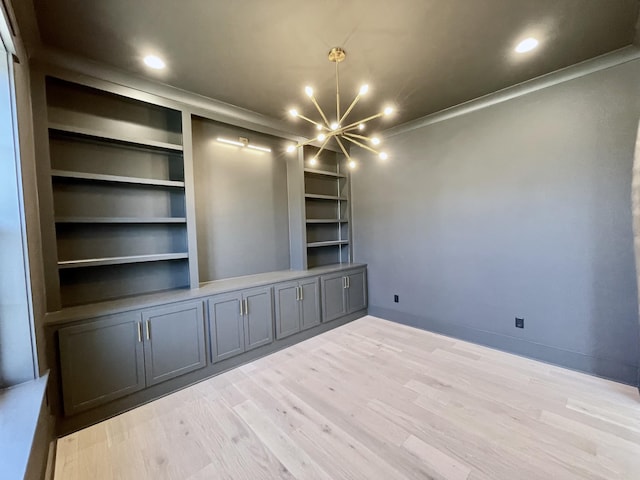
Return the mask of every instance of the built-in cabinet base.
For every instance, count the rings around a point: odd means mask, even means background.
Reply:
[[[161,305],[149,305],[107,315],[97,315],[95,305],[87,311],[93,314],[67,321],[59,321],[49,326],[49,338],[57,347],[57,357],[53,362],[59,367],[53,371],[52,405],[60,420],[58,433],[63,434],[131,408],[228,369],[295,343],[364,315],[366,311],[366,267],[361,265],[325,267],[314,276],[313,271],[295,272],[275,272],[270,275],[234,279],[211,286],[191,291],[194,298],[167,303],[171,297],[164,297]],[[282,280],[288,276],[293,280],[262,283],[267,279]],[[216,292],[230,286],[232,291]]]

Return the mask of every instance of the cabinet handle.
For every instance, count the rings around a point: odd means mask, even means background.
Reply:
[[[296,301],[297,301],[301,300],[299,298],[299,287],[296,286],[295,289]]]
[[[347,288],[350,288],[350,278],[348,275],[346,278],[345,276],[347,284]]]
[[[243,309],[244,301],[242,298],[240,302],[239,303],[240,312],[239,310],[240,317],[244,315]]]
[[[343,277],[342,280],[343,278],[343,289],[346,289],[347,287],[347,277]]]
[[[300,295],[299,300],[302,301],[304,299],[303,294],[303,287],[302,286],[298,287],[299,289]]]
[[[149,340],[150,340],[150,321],[148,320],[146,320],[146,339]]]
[[[248,315],[249,314],[248,307],[248,299],[244,299],[245,305],[244,307],[245,315]]]
[[[138,342],[142,342],[142,326],[141,322],[137,322],[137,328],[138,338]]]

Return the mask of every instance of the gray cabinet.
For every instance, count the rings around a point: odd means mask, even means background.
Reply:
[[[141,311],[129,312],[86,322],[82,324],[60,328],[59,333],[60,361],[64,409],[67,416],[116,399],[142,389],[206,366],[204,319],[202,302],[198,301]]]
[[[312,327],[320,323],[320,296],[319,279],[316,277],[308,279],[280,284],[275,286],[275,314],[276,338],[281,339],[298,332]]]
[[[321,277],[322,290],[323,322],[328,322],[363,309],[367,307],[367,296],[366,271],[365,269],[351,271],[327,275]]]
[[[220,295],[208,300],[208,304],[210,328],[210,338],[212,362],[217,362],[244,352],[244,341],[243,310],[243,300],[240,292],[235,292],[230,294]]]
[[[205,367],[206,361],[203,305],[201,301],[188,304],[180,304],[144,311],[142,315],[145,332],[145,363],[147,387],[186,373]]]
[[[128,312],[77,325],[61,328],[59,334],[61,373],[64,408],[66,414],[70,415],[110,401],[145,388],[144,352],[139,312]]]
[[[217,362],[255,348],[271,343],[273,339],[273,307],[271,287],[260,287],[242,291],[214,296],[208,300],[208,305],[210,328],[210,338],[212,362]]]

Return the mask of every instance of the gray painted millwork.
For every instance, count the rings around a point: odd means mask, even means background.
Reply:
[[[633,151],[640,111],[640,60],[635,60],[387,138],[386,147],[392,160],[384,164],[369,157],[352,177],[355,229],[355,247],[358,261],[367,262],[371,313],[393,319],[636,385],[640,349],[631,221],[631,178]],[[525,329],[514,328],[514,317],[525,317]],[[393,294],[399,294],[399,304],[393,302]]]
[[[203,302],[199,301],[186,304],[172,305],[142,312],[142,320],[145,331],[145,361],[146,385],[150,386],[204,367],[207,363],[206,357],[205,340],[204,311]]]
[[[272,287],[260,287],[243,292],[243,299],[245,303],[244,310],[244,325],[245,347],[246,351],[265,345],[273,341],[273,312]]]
[[[365,269],[352,272],[347,272],[321,276],[322,303],[323,307],[322,312],[322,322],[328,322],[334,320],[343,316],[365,308],[367,304],[367,279]]]
[[[310,278],[301,281],[279,284],[274,287],[275,315],[276,338],[281,339],[303,330],[310,328],[320,323],[321,319],[320,297],[320,278]]]
[[[242,314],[241,307],[243,299],[241,292],[234,292],[229,294],[219,295],[208,300],[210,341],[211,349],[211,361],[214,363],[240,354],[245,351],[244,319]]]
[[[144,345],[140,312],[130,312],[63,328],[59,332],[60,370],[65,414],[70,415],[142,389],[145,385]]]

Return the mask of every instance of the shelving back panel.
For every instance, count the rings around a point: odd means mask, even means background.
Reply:
[[[319,148],[311,146],[306,146],[303,154],[304,160],[305,214],[306,221],[307,261],[307,268],[339,263],[351,263],[350,251],[349,224],[349,173],[346,169],[346,163],[344,155],[333,151],[323,150],[318,156]],[[326,197],[324,198],[313,198],[314,194]],[[323,221],[323,223],[318,223],[313,221]]]
[[[176,188],[167,188],[141,185],[137,186],[114,184],[106,182],[86,182],[69,179],[54,179],[54,209],[56,217],[68,217],[72,216],[83,217],[184,217],[186,213],[185,207],[184,190]]]
[[[184,225],[176,224],[112,224],[59,224],[56,226],[59,261],[99,258],[187,252],[187,237]]]
[[[312,268],[327,265],[343,263],[350,263],[349,250],[349,245],[336,245],[327,247],[311,248],[307,248],[307,258],[308,268]]]
[[[182,154],[150,148],[138,148],[108,141],[99,141],[75,137],[53,131],[50,135],[50,146],[51,168],[57,170],[124,176],[161,180],[184,181],[184,170]]]
[[[160,262],[139,263],[60,270],[61,285],[60,289],[62,307],[66,307],[149,293],[189,287],[189,272],[187,259]]]
[[[64,307],[189,286],[188,258],[170,259],[153,255],[174,254],[187,257],[187,236],[184,164],[182,150],[182,113],[178,111],[86,86],[47,76],[45,81],[49,134],[49,146],[57,258],[58,266],[61,303]],[[89,266],[74,263],[81,260],[92,261],[98,265]]]
[[[287,188],[287,165],[284,150],[284,143],[281,139],[198,117],[193,117],[194,171],[199,275],[201,283],[225,278],[290,269],[289,227],[289,208]],[[244,136],[252,144],[271,148],[272,152],[264,152],[218,142],[219,137],[234,140]]]
[[[177,144],[182,144],[182,128],[180,112],[77,84],[47,76],[46,84],[49,124],[58,124],[101,132],[108,135],[114,135]]]

